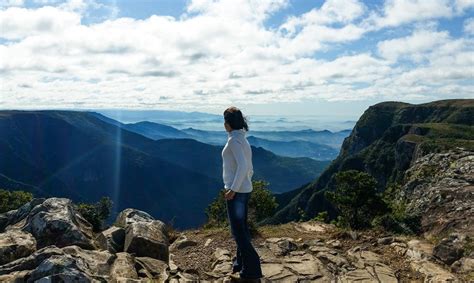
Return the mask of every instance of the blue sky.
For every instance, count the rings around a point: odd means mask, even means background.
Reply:
[[[0,70],[2,74],[0,104],[2,108],[70,108],[74,109],[107,108],[194,110],[218,113],[228,105],[236,105],[252,114],[299,115],[303,113],[357,116],[369,105],[385,100],[398,100],[415,103],[452,98],[474,98],[474,0],[391,0],[369,1],[347,0],[153,0],[106,0],[0,0]]]

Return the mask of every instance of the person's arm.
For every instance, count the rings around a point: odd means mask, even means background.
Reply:
[[[231,150],[235,159],[237,164],[237,168],[232,185],[231,184],[230,190],[234,191],[235,192],[239,192],[239,191],[244,180],[247,174],[248,168],[248,166],[242,146],[241,141],[235,140],[230,140],[229,143],[229,147]]]

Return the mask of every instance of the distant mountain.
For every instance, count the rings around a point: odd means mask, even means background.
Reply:
[[[318,160],[332,160],[336,158],[338,154],[339,150],[336,148],[321,144],[319,144],[301,140],[285,141],[273,141],[260,138],[252,136],[248,138],[250,144],[257,147],[261,147],[282,156],[295,157],[309,157]]]
[[[147,137],[155,140],[162,139],[173,139],[190,138],[189,135],[173,127],[161,124],[145,121],[141,122],[123,125],[124,128],[130,131],[143,135]]]
[[[457,147],[463,147],[469,150],[474,151],[474,100],[464,99],[466,100],[446,100],[417,105],[395,102],[386,102],[375,105],[366,110],[357,123],[349,137],[345,140],[339,155],[321,175],[311,183],[300,189],[296,196],[290,194],[291,200],[285,199],[281,200],[288,205],[279,210],[269,223],[285,222],[299,219],[302,210],[311,218],[321,211],[330,211],[334,210],[324,196],[324,191],[333,189],[333,175],[338,172],[352,169],[367,172],[376,178],[381,192],[389,183],[403,185],[405,172],[417,158],[431,152],[441,152]]]
[[[171,121],[175,122],[181,120],[189,120],[200,121],[198,120],[211,121],[222,120],[222,116],[213,114],[198,112],[171,111],[165,110],[116,110],[113,109],[109,110],[97,110],[97,112],[115,120],[117,120],[123,123],[134,123],[143,121],[147,121],[159,123],[166,123],[166,121]]]
[[[304,131],[249,131],[249,141],[251,145],[263,148],[282,156],[291,157],[307,157],[319,160],[333,160],[338,154],[340,145],[343,139],[349,135],[350,131],[342,131],[334,133],[328,131],[324,131],[302,130]],[[137,133],[154,140],[165,139],[194,139],[206,143],[214,145],[223,145],[227,140],[227,135],[224,130],[220,131],[211,131],[199,130],[190,128],[182,130],[166,125],[147,121],[135,123],[124,124],[99,114],[95,114],[97,118],[121,127],[130,131]],[[319,141],[322,143],[312,142],[313,140]],[[268,137],[270,140],[262,137]]]
[[[254,179],[262,179],[270,183],[269,187],[274,192],[279,193],[287,191],[290,189],[312,180],[317,176],[329,165],[329,161],[319,161],[308,158],[291,158],[279,156],[262,148],[258,148],[252,147],[253,156],[254,174]],[[215,146],[202,143],[192,139],[166,139],[162,140],[157,140],[154,145],[145,150],[169,162],[183,166],[188,169],[213,178],[220,179],[222,175],[222,146]]]
[[[195,227],[205,220],[204,209],[211,202],[222,187],[221,146],[214,146],[187,139],[163,140],[155,141],[122,128],[123,124],[99,117],[97,113],[65,111],[0,111],[0,188],[15,189],[22,189],[34,192],[38,196],[59,196],[68,197],[78,201],[96,201],[102,196],[109,196],[114,200],[117,210],[132,207],[148,210],[155,216],[168,221],[173,220],[177,227]],[[260,148],[254,148],[254,157],[255,177],[269,181],[274,192],[281,192],[300,185],[314,178],[323,170],[327,163],[304,158],[297,159],[281,157]]]
[[[260,139],[264,139],[270,141],[286,142],[297,141],[304,141],[316,144],[325,145],[334,148],[338,151],[343,141],[350,133],[350,130],[346,130],[337,132],[332,132],[327,130],[321,131],[316,131],[309,129],[308,130],[292,131],[249,131],[248,135],[253,136]],[[209,131],[199,130],[191,128],[180,130],[184,132],[196,139],[203,142],[215,144],[224,144],[227,138],[227,136],[221,131]]]

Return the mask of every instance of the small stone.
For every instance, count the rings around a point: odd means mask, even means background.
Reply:
[[[382,237],[384,238],[379,238],[377,241],[378,244],[381,245],[386,245],[391,244],[394,240],[394,238],[392,237]]]

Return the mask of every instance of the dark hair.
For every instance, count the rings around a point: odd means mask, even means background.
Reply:
[[[245,132],[249,130],[246,117],[244,117],[241,111],[236,107],[229,107],[223,112],[225,122],[234,130],[245,129]]]

